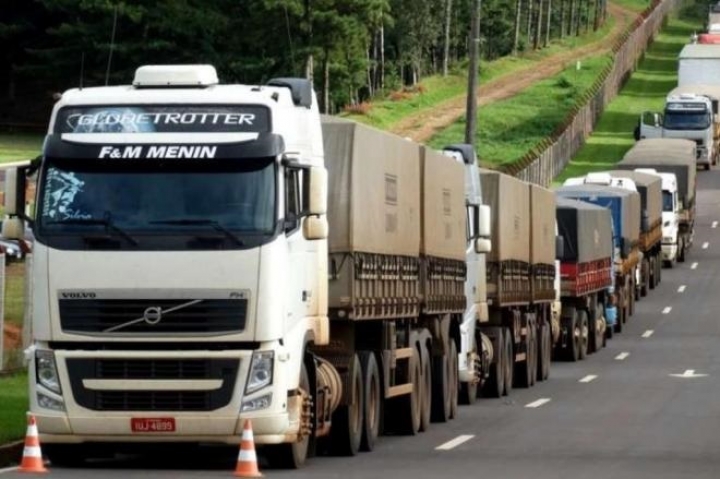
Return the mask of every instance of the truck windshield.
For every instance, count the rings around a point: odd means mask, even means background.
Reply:
[[[667,191],[663,191],[662,193],[663,203],[663,211],[666,212],[670,212],[674,211],[673,206],[673,196],[671,192]]]
[[[672,130],[703,130],[709,127],[711,123],[710,114],[706,111],[688,111],[666,110],[665,112],[663,125],[665,129]]]
[[[102,162],[82,160],[47,160],[41,175],[37,217],[38,234],[52,244],[52,238],[83,237],[105,233],[107,237],[131,237],[137,244],[123,240],[124,247],[137,247],[163,236],[185,237],[185,244],[189,236],[212,237],[227,247],[240,247],[246,244],[246,238],[273,234],[276,223],[276,170],[274,159],[240,160],[214,160],[192,161],[142,160],[142,166],[137,159],[115,162]]]

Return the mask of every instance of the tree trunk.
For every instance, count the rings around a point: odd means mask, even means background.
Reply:
[[[540,48],[540,41],[542,34],[542,22],[543,0],[537,0],[536,19],[536,23],[534,41],[534,47],[536,50]]]
[[[575,35],[578,33],[577,30],[574,30],[576,26],[576,19],[577,11],[576,6],[577,0],[570,0],[570,11],[569,22],[570,20],[568,32],[569,36]]]
[[[330,114],[329,102],[330,104],[330,86],[329,63],[329,48],[325,47],[324,49],[322,61],[323,73],[323,98],[322,111],[326,114]]]
[[[469,62],[468,85],[466,109],[466,118],[465,143],[475,145],[477,115],[477,94],[478,72],[479,40],[479,19],[482,0],[473,0],[471,7],[471,28],[469,46]]]
[[[446,0],[446,10],[445,27],[444,38],[443,61],[443,76],[448,76],[448,69],[450,50],[450,35],[452,12],[452,0]]]
[[[381,58],[380,63],[380,89],[384,91],[385,85],[385,81],[384,83],[385,75],[385,56],[384,33],[384,20],[380,27],[380,54]]]
[[[371,45],[366,45],[365,51],[366,53],[366,60],[367,64],[366,73],[367,78],[366,79],[368,91],[368,96],[372,98],[374,90],[373,85],[373,75],[372,68],[373,62],[370,53]]]
[[[565,37],[566,32],[565,28],[566,22],[566,1],[568,0],[561,0],[560,11],[560,37],[561,39]]]
[[[304,0],[304,17],[307,28],[306,37],[306,47],[311,51],[313,41],[312,26],[312,19],[310,6],[311,0]],[[309,52],[305,64],[305,77],[313,83],[314,65],[313,53]]]
[[[551,31],[551,27],[552,5],[552,0],[547,0],[547,14],[546,23],[545,40],[544,44],[546,48],[550,42]]]
[[[513,51],[513,55],[517,55],[518,51],[520,31],[521,15],[522,4],[522,0],[516,0],[516,8],[514,36]]]
[[[527,30],[526,35],[528,47],[531,43],[532,35],[531,36],[532,20],[532,12],[533,0],[526,0],[527,8]]]

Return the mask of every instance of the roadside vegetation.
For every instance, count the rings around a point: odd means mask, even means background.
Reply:
[[[633,131],[643,111],[660,111],[663,107],[665,96],[677,83],[677,56],[684,45],[688,43],[689,36],[699,27],[696,21],[671,17],[668,24],[656,38],[635,72],[616,98],[609,104],[594,131],[585,144],[558,178],[555,183],[561,183],[568,177],[581,176],[590,171],[596,171],[609,168],[621,159],[625,152],[634,144]]]
[[[28,398],[27,377],[27,373],[20,373],[9,376],[0,376],[0,444],[20,439],[24,437],[27,422],[26,415],[28,408]]]
[[[516,161],[546,137],[550,135],[583,97],[597,80],[601,73],[612,61],[610,55],[603,55],[580,62],[569,67],[559,74],[538,83],[509,99],[488,104],[478,109],[476,141],[481,166],[495,166]],[[465,119],[463,118],[431,139],[429,145],[437,149],[447,144],[460,142],[464,140]]]
[[[0,162],[17,161],[36,157],[41,151],[43,136],[38,134],[4,133],[0,133]]]

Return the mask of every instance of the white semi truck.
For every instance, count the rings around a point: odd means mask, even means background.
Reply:
[[[457,413],[459,359],[479,363],[485,377],[466,364],[462,378],[471,386],[492,376],[495,390],[505,394],[512,385],[512,364],[524,365],[527,386],[534,382],[536,334],[528,326],[545,322],[517,300],[505,316],[496,315],[492,337],[477,336],[471,320],[464,320],[471,302],[477,322],[485,322],[483,298],[486,281],[482,258],[491,249],[489,208],[483,207],[481,195],[463,187],[479,183],[473,167],[404,139],[353,123],[320,116],[311,84],[304,79],[274,79],[264,86],[220,85],[214,67],[207,65],[139,67],[132,85],[75,89],[65,92],[54,107],[41,157],[7,173],[5,236],[21,238],[25,222],[32,222],[35,240],[31,277],[34,344],[29,352],[30,410],[36,415],[44,451],[56,463],[79,463],[97,447],[165,443],[237,443],[245,419],[251,419],[257,444],[273,464],[298,468],[321,445],[341,455],[372,449],[381,431],[411,434],[427,429],[431,420],[446,421]],[[25,182],[36,174],[37,194],[33,218],[25,213]],[[489,374],[490,363],[502,361],[502,376]],[[555,277],[542,269],[542,281]]]

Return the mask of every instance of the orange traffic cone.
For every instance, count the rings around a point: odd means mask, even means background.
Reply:
[[[48,472],[46,468],[44,467],[39,439],[37,426],[35,416],[28,412],[28,424],[22,460],[20,467],[18,469],[19,472],[42,473]]]
[[[250,420],[245,420],[238,458],[236,469],[234,475],[238,477],[251,478],[264,476],[259,472],[257,458],[255,450],[252,428]]]

